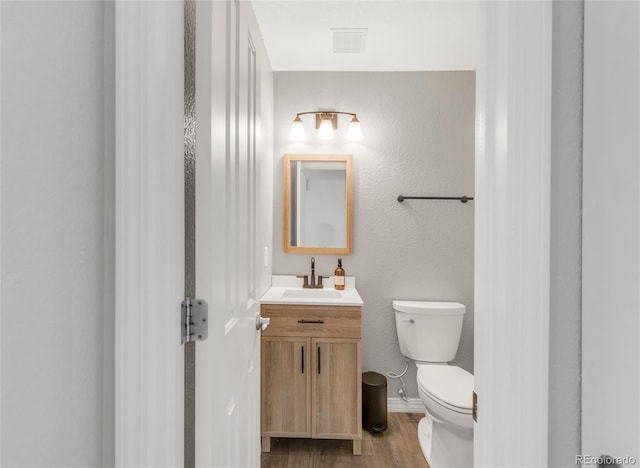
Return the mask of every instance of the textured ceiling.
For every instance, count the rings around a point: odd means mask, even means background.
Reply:
[[[419,0],[409,1],[391,1],[369,0],[352,1],[336,0],[327,1],[307,0],[253,0],[253,5],[268,52],[273,70],[396,71],[475,70],[476,18],[475,2],[454,0],[444,1]],[[334,55],[331,28],[367,28],[363,54],[346,53]]]

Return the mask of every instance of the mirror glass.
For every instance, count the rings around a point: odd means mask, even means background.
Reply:
[[[284,155],[284,215],[283,236],[285,252],[312,253],[350,253],[352,248],[352,159],[350,155]]]

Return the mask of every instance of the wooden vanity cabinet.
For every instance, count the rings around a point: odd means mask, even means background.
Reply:
[[[294,437],[353,440],[353,454],[360,454],[362,433],[361,420],[361,308],[346,306],[311,306],[262,304],[261,315],[272,319],[269,326],[261,335],[261,431],[263,451],[270,452],[270,437]]]

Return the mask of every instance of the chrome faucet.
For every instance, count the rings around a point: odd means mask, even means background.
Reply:
[[[315,275],[315,257],[311,257],[311,273],[310,277],[307,275],[298,275],[296,276],[303,279],[303,288],[319,289],[323,288],[323,278],[329,278],[320,275],[318,276]],[[315,282],[317,277],[317,283]]]

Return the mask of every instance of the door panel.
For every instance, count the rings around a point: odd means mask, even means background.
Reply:
[[[276,436],[281,435],[307,437],[311,437],[311,413],[310,398],[311,394],[310,339],[282,337],[265,337],[262,341],[262,395],[268,395],[263,397],[262,418],[262,430],[266,436]]]
[[[259,297],[269,285],[261,281],[264,273],[256,253],[269,241],[265,234],[270,228],[257,214],[260,209],[271,214],[272,173],[259,171],[259,166],[272,157],[270,135],[257,135],[256,128],[263,126],[270,129],[272,89],[270,67],[249,2],[224,1],[219,2],[197,2],[196,77],[197,136],[196,206],[197,282],[198,294],[209,301],[209,339],[199,345],[196,366],[197,413],[196,426],[196,465],[201,466],[259,466],[260,446],[260,334],[255,325],[259,309]],[[266,190],[268,196],[258,200],[257,194]]]
[[[360,373],[360,340],[346,339],[312,339],[314,371],[312,377],[313,406],[312,415],[313,420],[312,425],[313,437],[320,438],[324,435],[334,438],[350,438],[361,433],[360,421],[361,409],[360,393],[358,387],[358,377]]]

